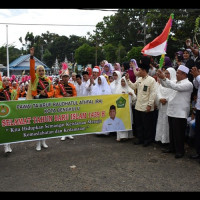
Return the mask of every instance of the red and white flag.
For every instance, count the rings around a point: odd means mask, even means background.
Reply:
[[[151,42],[144,47],[141,52],[146,55],[154,56],[158,56],[164,54],[166,54],[167,43],[168,35],[169,35],[172,24],[173,19],[173,15],[170,15],[170,17],[162,33]]]

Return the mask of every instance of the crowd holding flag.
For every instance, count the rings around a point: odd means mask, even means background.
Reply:
[[[190,109],[192,104],[193,97],[197,96],[195,115],[195,121],[196,133],[200,133],[200,91],[199,87],[200,69],[200,63],[200,55],[199,50],[193,48],[190,41],[186,40],[186,49],[175,57],[173,64],[167,55],[167,45],[174,17],[172,12],[161,34],[145,46],[141,51],[142,54],[138,64],[135,58],[121,64],[117,62],[113,64],[105,60],[101,61],[99,66],[87,67],[81,71],[70,73],[67,62],[63,62],[57,78],[46,75],[44,67],[40,65],[35,68],[34,53],[34,48],[30,48],[30,76],[24,76],[25,70],[19,80],[19,83],[16,76],[6,77],[0,77],[0,101],[5,101],[0,104],[0,121],[1,127],[0,144],[5,144],[5,152],[11,152],[10,143],[26,140],[37,140],[36,150],[40,151],[42,146],[47,149],[46,138],[59,137],[63,140],[67,137],[73,139],[73,135],[94,133],[98,135],[109,135],[110,131],[106,131],[101,127],[107,117],[107,124],[109,128],[114,127],[112,131],[116,132],[118,142],[135,137],[134,142],[135,145],[143,144],[144,148],[152,143],[157,142],[168,145],[171,149],[166,150],[164,153],[175,153],[175,158],[180,158],[184,156],[185,151],[184,144],[187,133],[186,127]],[[114,120],[116,119],[114,113],[122,120],[126,130],[118,130]],[[21,101],[10,101],[21,98],[27,100],[25,104]],[[158,64],[154,59],[155,56],[161,56]],[[200,143],[199,141],[197,152],[200,159]],[[108,106],[111,108],[108,115]],[[199,140],[200,136],[195,139]],[[34,112],[30,111],[34,108]],[[165,120],[161,117],[164,116]]]

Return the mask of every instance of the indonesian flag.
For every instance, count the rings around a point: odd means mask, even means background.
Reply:
[[[162,33],[151,42],[144,47],[141,52],[144,54],[152,56],[158,56],[164,54],[166,54],[166,50],[167,44],[168,35],[169,35],[172,24],[173,19],[173,15],[170,15],[170,17]]]

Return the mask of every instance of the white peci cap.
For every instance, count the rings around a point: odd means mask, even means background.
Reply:
[[[180,65],[177,70],[179,70],[185,72],[187,75],[189,71],[189,68],[183,65]]]
[[[93,68],[93,72],[99,72],[99,69],[97,68]]]

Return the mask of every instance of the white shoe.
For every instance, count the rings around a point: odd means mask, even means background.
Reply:
[[[36,150],[39,151],[41,150],[41,141],[38,141],[36,146]]]
[[[48,148],[48,145],[47,145],[45,140],[42,140],[42,145],[44,148]]]
[[[5,144],[4,147],[4,152],[7,153],[9,152],[9,149],[8,144]]]
[[[74,138],[74,137],[70,135],[66,137],[70,139],[73,140]]]
[[[63,141],[67,138],[64,136],[62,138],[61,136],[61,141]]]
[[[10,144],[8,144],[8,150],[11,154],[12,150]]]

